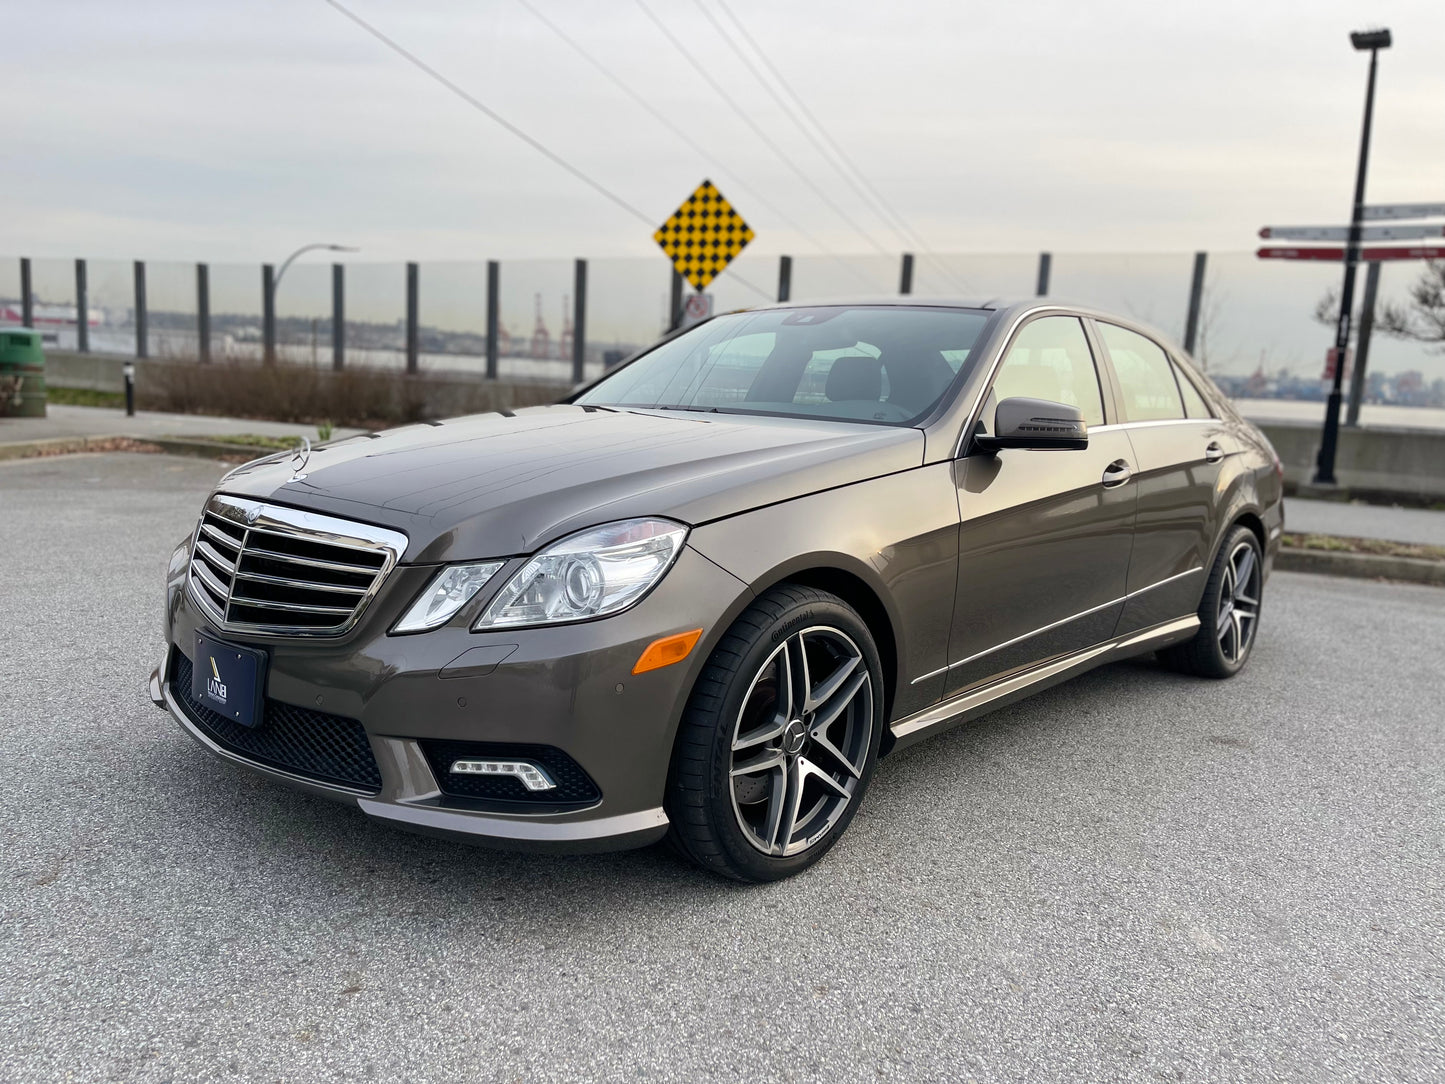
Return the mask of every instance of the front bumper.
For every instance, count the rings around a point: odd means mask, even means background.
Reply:
[[[661,806],[676,728],[695,677],[733,614],[748,600],[744,584],[686,547],[668,576],[642,603],[625,613],[590,623],[473,634],[464,622],[420,635],[388,636],[384,633],[433,570],[399,568],[351,633],[332,641],[244,638],[217,632],[187,592],[183,570],[174,570],[167,587],[167,654],[151,678],[150,695],[196,741],[214,755],[297,789],[354,805],[370,817],[422,834],[458,837],[506,849],[592,851],[643,847],[663,837],[669,824]],[[380,787],[345,785],[254,758],[210,728],[175,684],[176,652],[191,656],[196,631],[267,651],[267,703],[361,724],[379,775]],[[584,807],[563,808],[460,797],[436,777],[435,760],[425,755],[432,742],[496,743],[560,749],[590,777],[601,796]],[[706,629],[702,640],[685,661],[637,676],[630,672],[644,647],[657,637],[699,626]],[[499,662],[457,670],[450,664],[477,647]]]

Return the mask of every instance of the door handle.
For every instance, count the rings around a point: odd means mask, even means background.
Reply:
[[[1104,470],[1101,483],[1106,488],[1114,488],[1127,482],[1132,475],[1131,469],[1125,460],[1119,459],[1109,464]]]
[[[1226,453],[1223,447],[1216,441],[1211,441],[1206,447],[1204,455],[1205,461],[1211,463],[1215,463],[1220,461],[1225,457]]]

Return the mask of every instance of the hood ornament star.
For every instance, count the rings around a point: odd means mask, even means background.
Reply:
[[[293,473],[284,485],[303,480],[308,476],[304,473],[311,453],[311,445],[308,437],[303,436],[301,446],[297,448],[291,457],[289,463]]]

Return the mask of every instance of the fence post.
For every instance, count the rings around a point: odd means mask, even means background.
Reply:
[[[77,351],[82,352],[89,352],[88,301],[87,265],[85,259],[75,259],[75,272],[77,315]]]
[[[147,312],[145,262],[137,260],[134,264],[134,301],[136,336],[136,358],[148,358]]]
[[[783,255],[780,259],[777,298],[778,302],[786,302],[790,300],[791,290],[791,281],[792,261],[791,256]]]
[[[670,292],[668,332],[675,331],[680,326],[682,313],[683,284],[684,280],[682,275],[674,266],[672,270]]]
[[[486,277],[486,367],[485,374],[487,379],[494,380],[498,379],[499,361],[499,290],[500,270],[498,261],[488,261]]]
[[[29,328],[33,323],[32,276],[30,258],[21,257],[20,262],[20,278],[22,325]]]
[[[1207,254],[1203,252],[1196,252],[1194,261],[1188,312],[1186,321],[1184,351],[1192,356],[1196,347],[1207,261]]]
[[[1381,268],[1381,261],[1370,261],[1367,266],[1367,274],[1358,331],[1355,362],[1351,379],[1350,394],[1345,423],[1346,427],[1358,427],[1360,411],[1366,384],[1366,368],[1373,326]]]
[[[345,315],[344,292],[344,265],[340,263],[332,263],[332,369],[341,372],[345,363]]]
[[[1050,252],[1041,252],[1039,258],[1037,279],[1036,296],[1041,297],[1047,296],[1049,291],[1052,259]]]
[[[574,294],[572,375],[574,384],[581,384],[585,378],[587,260],[577,259],[574,266]]]
[[[899,295],[908,295],[912,294],[914,261],[913,253],[905,253],[902,257],[900,284]]]
[[[196,263],[197,322],[198,344],[197,358],[199,362],[208,364],[211,360],[211,328],[209,288],[209,269],[207,263]]]
[[[419,367],[419,346],[418,331],[419,309],[419,283],[418,264],[414,262],[406,262],[406,328],[405,332],[406,370],[407,374],[417,374]]]
[[[268,365],[274,364],[276,360],[276,338],[274,269],[271,264],[262,264],[263,313],[263,362]]]

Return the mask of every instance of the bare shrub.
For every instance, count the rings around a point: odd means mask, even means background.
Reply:
[[[212,363],[152,362],[137,383],[137,406],[143,409],[180,413],[208,414],[338,426],[374,428],[451,416],[554,402],[567,390],[555,385],[519,384],[407,374],[364,368],[335,371],[282,363],[270,366],[234,359]]]

